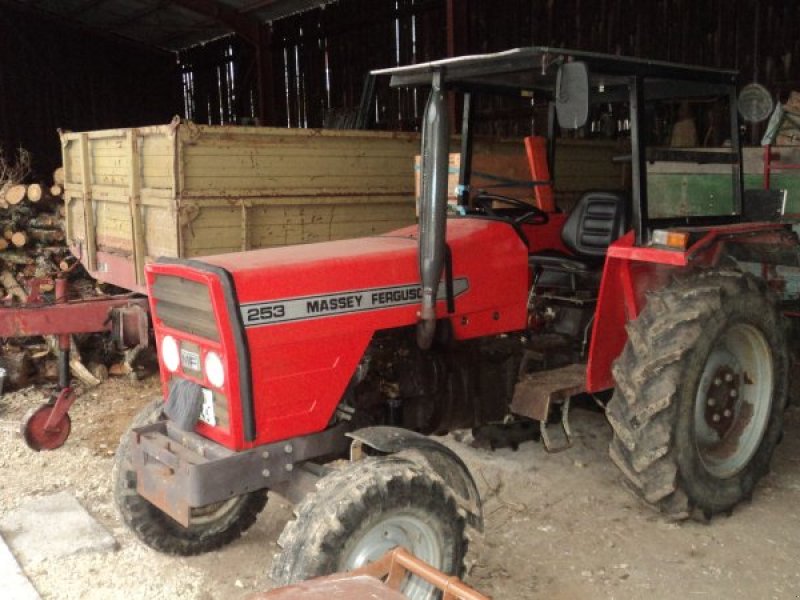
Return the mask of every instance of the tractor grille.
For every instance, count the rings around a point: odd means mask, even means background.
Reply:
[[[158,318],[168,327],[214,341],[219,341],[219,335],[209,290],[204,284],[174,276],[158,275],[152,287],[151,294],[156,301],[155,308]]]

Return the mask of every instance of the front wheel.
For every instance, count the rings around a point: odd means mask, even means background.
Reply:
[[[136,490],[137,477],[131,461],[130,452],[131,429],[158,422],[162,417],[163,402],[159,399],[148,405],[135,417],[131,425],[122,438],[115,457],[113,480],[114,499],[120,516],[127,527],[144,543],[154,549],[165,553],[188,556],[207,552],[223,546],[240,537],[242,533],[255,523],[257,516],[265,506],[267,498],[266,490],[257,491],[204,507],[191,509],[189,527],[185,528],[138,494]]]
[[[739,502],[750,497],[757,482],[768,472],[770,459],[780,436],[788,386],[788,353],[782,317],[762,281],[736,271],[709,271],[686,276],[652,295],[638,319],[628,325],[629,341],[614,367],[616,390],[606,412],[615,434],[610,447],[610,456],[642,498],[677,520],[697,514],[710,518],[713,514],[730,511]]]
[[[438,475],[399,455],[365,459],[327,476],[319,482],[317,491],[311,494],[298,506],[295,519],[286,526],[278,541],[281,551],[273,562],[272,578],[281,585],[336,572],[351,571],[377,559],[396,546],[401,546],[427,563],[445,573],[459,576],[463,575],[463,563],[467,548],[464,519],[459,512],[454,495]],[[439,596],[435,587],[412,575],[403,583],[402,594],[413,600],[425,600]]]

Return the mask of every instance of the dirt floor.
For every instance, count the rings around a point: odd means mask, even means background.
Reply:
[[[484,496],[487,526],[483,540],[474,545],[467,582],[494,598],[605,599],[718,598],[800,598],[800,510],[800,410],[789,410],[785,439],[777,452],[772,473],[760,485],[752,503],[738,508],[732,517],[717,518],[709,525],[667,523],[622,489],[617,471],[605,454],[610,433],[601,413],[573,410],[576,447],[558,455],[547,455],[540,445],[528,441],[517,450],[478,451],[447,437],[446,443],[458,451],[472,469]],[[274,496],[257,524],[244,538],[218,552],[188,559],[161,555],[140,544],[118,521],[111,499],[110,474],[114,449],[131,416],[159,391],[153,377],[140,383],[114,379],[82,395],[72,411],[73,435],[63,449],[39,455],[28,450],[17,433],[19,417],[43,399],[38,389],[0,396],[0,512],[8,511],[30,496],[68,489],[116,537],[120,548],[114,553],[79,555],[37,566],[22,565],[44,599],[234,599],[271,586],[267,574],[278,536],[291,513],[287,503]]]

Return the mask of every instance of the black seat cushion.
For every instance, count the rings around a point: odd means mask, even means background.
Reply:
[[[529,256],[529,264],[534,268],[543,268],[571,273],[583,273],[598,269],[602,264],[609,245],[625,233],[627,228],[626,209],[626,199],[624,194],[616,192],[591,191],[584,194],[564,224],[561,234],[565,245],[576,253],[572,256],[555,250],[545,250]]]
[[[626,202],[623,194],[615,192],[592,191],[584,194],[572,212],[562,228],[562,239],[567,247],[573,250],[577,255],[599,257],[604,257],[610,244],[625,233],[627,225],[625,215]]]
[[[597,259],[583,257],[573,256],[554,250],[546,250],[529,256],[529,265],[534,268],[538,267],[578,273],[591,271],[598,263]]]

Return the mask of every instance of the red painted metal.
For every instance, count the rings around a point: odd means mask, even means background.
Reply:
[[[242,413],[234,339],[221,285],[216,276],[184,265],[152,264],[146,268],[148,286],[158,274],[175,275],[206,284],[210,289],[220,335],[218,345],[166,327],[158,317],[157,305],[151,298],[154,327],[159,344],[165,333],[200,344],[203,352],[217,348],[226,362],[226,383],[222,392],[229,400],[230,431],[199,424],[198,432],[224,445],[238,449],[324,430],[375,331],[416,324],[418,304],[301,320],[247,328],[247,338],[250,350],[257,436],[254,444],[245,444],[242,434]],[[418,283],[417,227],[409,227],[383,236],[254,251],[204,258],[204,262],[225,268],[233,276],[239,303],[262,302]],[[455,314],[448,315],[445,301],[438,302],[437,315],[450,320],[455,338],[462,340],[524,329],[526,324],[528,281],[527,247],[508,223],[485,219],[451,219],[448,223],[448,244],[452,253],[454,279],[467,278],[469,288],[455,299]],[[161,370],[165,393],[170,375],[162,361]]]
[[[109,283],[133,292],[147,294],[146,286],[137,284],[135,266],[133,260],[130,256],[122,256],[99,250],[95,253],[96,257],[97,269],[88,271],[91,276],[99,281]],[[71,245],[70,249],[71,253],[80,260],[84,267],[88,266],[81,245]]]
[[[540,136],[529,136],[524,138],[524,142],[532,178],[533,181],[551,181],[551,176],[547,158],[547,139]],[[537,206],[542,210],[549,213],[554,213],[556,208],[552,183],[545,185],[535,185],[534,192]]]
[[[772,171],[791,170],[796,170],[800,169],[800,164],[784,163],[780,163],[776,164],[773,162],[775,159],[780,160],[780,154],[773,152],[774,148],[770,145],[764,146],[763,167],[763,181],[764,189],[771,190],[771,177]]]
[[[529,241],[529,252],[534,253],[546,250],[556,250],[568,255],[573,255],[572,251],[565,246],[561,236],[561,232],[568,217],[567,213],[557,213],[553,212],[548,214],[548,223],[544,224],[532,224],[526,223],[522,224],[522,229]]]
[[[768,244],[793,247],[797,243],[782,223],[741,223],[708,228],[682,229],[700,235],[699,239],[684,251],[650,247],[636,247],[633,233],[629,232],[609,247],[597,303],[587,366],[587,391],[596,392],[614,387],[611,365],[622,351],[627,340],[625,325],[629,320],[636,318],[646,303],[646,292],[664,287],[674,270],[692,266],[707,267],[716,265],[726,242],[733,240],[739,243]]]
[[[23,419],[22,428],[23,437],[27,445],[35,451],[48,450],[53,450],[63,446],[71,430],[71,421],[67,411],[74,400],[74,394],[69,388],[65,388],[60,394],[55,404],[44,404],[31,410]]]
[[[51,304],[14,306],[0,309],[0,337],[22,337],[40,335],[62,335],[110,331],[112,326],[110,316],[113,309],[136,306],[146,309],[147,305],[146,299],[131,294],[106,298],[88,299]]]

